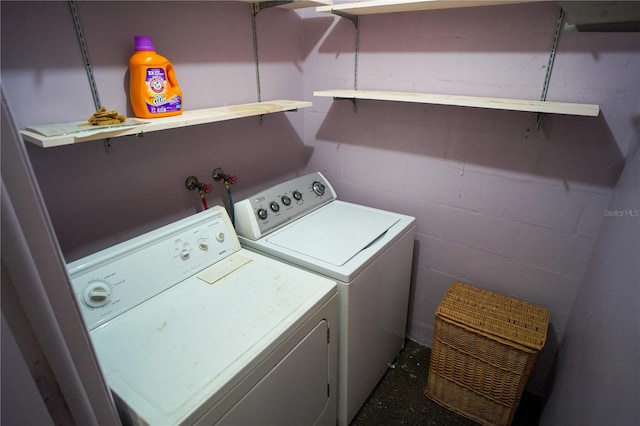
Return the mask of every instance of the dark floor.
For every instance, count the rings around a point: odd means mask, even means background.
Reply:
[[[430,349],[407,339],[404,349],[398,356],[369,398],[349,426],[406,425],[435,425],[440,426],[455,425],[472,426],[478,424],[435,403],[424,395],[429,367]],[[513,420],[512,426],[531,426],[538,425],[542,403],[540,398],[525,392]]]

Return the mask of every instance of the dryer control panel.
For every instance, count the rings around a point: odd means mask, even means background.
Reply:
[[[325,177],[321,173],[317,172],[290,180],[267,189],[235,204],[235,218],[236,232],[241,236],[252,240],[256,240],[288,223],[305,215],[336,199],[336,193]]]
[[[78,304],[88,329],[93,329],[163,291],[240,250],[240,245],[224,207],[217,206],[106,249],[71,263],[67,267]]]

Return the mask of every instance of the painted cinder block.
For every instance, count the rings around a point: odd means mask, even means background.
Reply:
[[[469,262],[466,280],[488,290],[504,294],[525,300],[532,303],[549,306],[553,303],[556,292],[567,285],[567,278],[558,273],[521,262],[516,259],[477,249],[472,249],[469,254]]]
[[[562,187],[540,184],[495,176],[491,176],[487,178],[486,186],[493,189],[485,193],[483,206],[481,211],[488,215],[570,233],[574,233],[577,227],[577,223],[584,206],[582,193],[567,191]]]
[[[605,217],[605,211],[609,205],[611,197],[611,193],[604,194],[594,193],[585,193],[585,206],[580,216],[576,232],[579,235],[586,237],[593,238],[597,237],[600,228]]]
[[[546,229],[525,224],[518,239],[516,248],[514,252],[514,258],[528,264],[537,266],[555,272],[560,273],[571,279],[580,279],[585,269],[594,244],[593,239]]]
[[[450,241],[505,256],[509,256],[513,253],[520,230],[521,225],[515,222],[485,215],[465,210],[445,206],[440,209],[438,220],[438,226],[435,230],[435,236]]]
[[[461,245],[456,243],[431,236],[420,234],[416,234],[416,243],[419,248],[418,257],[417,259],[420,265],[428,266],[429,269],[455,277],[466,277],[468,270],[470,253],[471,249],[467,246]]]

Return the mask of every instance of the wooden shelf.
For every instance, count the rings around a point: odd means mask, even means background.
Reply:
[[[323,12],[352,15],[356,16],[374,14],[416,11],[486,6],[514,4],[535,2],[540,0],[464,0],[457,1],[453,0],[446,1],[440,0],[407,0],[403,1],[385,0],[371,0],[367,1],[340,4],[329,6],[321,6],[316,8],[316,12]]]
[[[337,89],[335,90],[315,91],[312,95],[320,97],[330,97],[338,99],[357,99],[391,101],[420,103],[458,106],[530,112],[574,115],[585,116],[599,116],[599,106],[590,104],[567,103],[544,101],[512,99],[434,94],[403,92],[362,90]]]
[[[329,7],[333,4],[331,0],[293,0],[289,3],[279,4],[274,7],[286,9],[295,9],[321,6],[325,7]],[[248,0],[235,0],[247,3],[271,3],[270,1]]]
[[[100,132],[87,135],[80,132],[48,137],[29,130],[22,130],[21,134],[24,140],[44,148],[54,147],[110,138],[137,135],[158,131],[198,125],[248,117],[295,110],[312,106],[312,102],[289,100],[276,100],[198,110],[184,111],[182,115],[144,120],[144,124],[129,127],[107,128]],[[95,128],[91,127],[86,131],[95,132]]]

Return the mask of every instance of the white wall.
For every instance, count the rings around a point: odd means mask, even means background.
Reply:
[[[567,327],[567,338],[559,353],[557,376],[551,396],[543,413],[542,425],[636,425],[640,424],[640,315],[640,215],[640,150],[636,146],[635,152],[631,152],[626,166],[614,191],[612,201],[606,210],[607,215],[580,288]]]
[[[2,355],[3,374],[1,378],[4,391],[1,403],[1,420],[3,424],[25,425],[29,424],[47,426],[55,424],[51,417],[36,385],[33,377],[18,346],[11,330],[2,315],[1,321]]]

